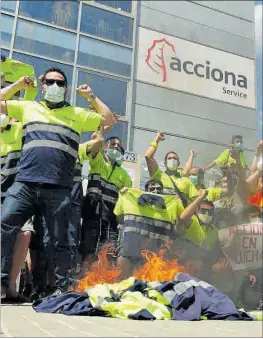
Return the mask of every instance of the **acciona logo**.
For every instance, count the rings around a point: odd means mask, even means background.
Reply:
[[[237,74],[231,70],[223,69],[216,66],[216,62],[212,60],[203,60],[205,61],[196,63],[189,58],[191,60],[183,60],[178,56],[176,54],[176,46],[170,43],[165,37],[159,40],[153,40],[151,47],[148,50],[147,55],[145,60],[147,65],[151,68],[152,71],[162,76],[162,82],[165,83],[168,79],[169,75],[169,71],[176,72],[182,72],[189,77],[193,76],[201,78],[205,80],[212,80],[215,82],[236,87],[236,90],[230,90],[223,85],[222,92],[224,94],[247,99],[247,95],[245,92],[248,87],[248,79],[242,74]],[[240,92],[242,88],[244,92]]]

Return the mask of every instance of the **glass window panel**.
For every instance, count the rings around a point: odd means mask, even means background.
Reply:
[[[95,3],[97,3],[110,7],[127,12],[131,12],[132,10],[132,1],[130,0],[95,0]]]
[[[119,114],[124,115],[126,114],[126,106],[127,86],[127,82],[115,79],[110,78],[100,75],[87,72],[79,71],[78,74],[78,86],[82,84],[87,84],[91,87],[94,92],[111,110]],[[77,95],[76,105],[82,107],[87,107],[87,100]]]
[[[16,35],[15,39],[14,48],[37,54],[67,62],[74,62],[74,57],[76,45],[76,34],[68,32],[54,28],[19,19],[17,25]]]
[[[78,8],[79,4],[78,1],[30,1],[20,1],[19,12],[20,15],[50,23],[63,27],[72,29],[76,30],[77,26],[78,14]]]
[[[70,99],[71,88],[72,82],[72,77],[73,67],[66,65],[47,60],[15,52],[13,54],[13,59],[16,60],[29,64],[33,66],[35,70],[36,77],[38,77],[43,74],[46,70],[52,67],[57,67],[64,71],[67,77],[68,85],[68,91],[66,99],[68,102]],[[39,94],[36,100],[41,100],[42,98],[40,84],[39,85]]]
[[[13,28],[14,18],[8,15],[1,14],[1,47],[7,47],[9,48],[11,43],[12,33]]]
[[[126,150],[127,146],[128,125],[128,122],[124,121],[120,121],[120,122],[114,125],[111,131],[106,134],[105,135],[105,139],[106,139],[113,136],[119,137],[125,150]]]
[[[96,69],[105,70],[109,72],[114,73],[120,74],[126,76],[130,76],[131,68],[131,61],[132,51],[128,48],[123,47],[115,45],[94,39],[81,36],[80,38],[78,58],[78,64]]]
[[[117,14],[110,12],[88,5],[83,5],[82,10],[81,24],[81,28],[80,28],[82,32],[97,36],[106,39],[129,45],[132,45],[133,25],[133,19]]]
[[[1,48],[1,56],[4,56],[8,58],[9,56],[10,51],[6,49]]]
[[[16,6],[16,1],[12,0],[14,1],[1,0],[1,10],[7,11],[13,13],[15,12]]]

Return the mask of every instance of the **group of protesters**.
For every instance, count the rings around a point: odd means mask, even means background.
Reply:
[[[216,286],[243,305],[250,302],[245,297],[248,290],[257,291],[256,303],[250,307],[262,308],[262,268],[244,269],[239,277],[241,284],[237,294],[235,272],[223,249],[218,232],[231,226],[247,223],[262,225],[262,162],[263,140],[256,147],[253,162],[249,168],[244,154],[242,135],[233,136],[231,146],[203,169],[193,165],[197,154],[192,150],[186,163],[181,165],[177,149],[166,153],[164,161],[165,171],[160,168],[154,154],[165,137],[164,133],[158,132],[154,140],[150,140],[145,155],[150,179],[146,182],[144,191],[134,188],[130,176],[122,166],[125,151],[119,136],[107,138],[107,134],[118,121],[119,116],[114,113],[101,101],[87,84],[77,87],[77,94],[87,99],[87,108],[73,107],[66,100],[68,85],[66,74],[59,68],[49,68],[38,77],[43,97],[41,101],[34,101],[37,93],[37,83],[32,67],[10,59],[2,58],[1,73],[1,298],[16,303],[37,299],[50,295],[58,295],[68,290],[76,278],[85,277],[106,242],[114,245],[111,262],[119,267],[122,280],[132,276],[135,268],[143,264],[144,259],[141,254],[144,249],[157,252],[169,242],[171,245],[166,258],[175,258],[190,274]],[[221,176],[214,187],[205,188],[205,173],[215,166],[220,166]],[[88,185],[84,196],[82,182],[82,167],[85,160],[89,161]],[[18,290],[16,282],[25,261],[26,273],[22,289]],[[82,132],[92,132],[91,139],[83,143],[79,143]],[[79,263],[81,272],[75,271]]]

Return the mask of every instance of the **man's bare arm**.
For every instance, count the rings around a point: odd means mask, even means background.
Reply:
[[[91,88],[88,85],[84,84],[85,85],[80,85],[77,89],[77,93],[91,102],[91,104],[98,114],[99,113],[102,117],[102,125],[105,126],[111,125],[115,122],[115,118],[114,115],[108,107],[97,97],[93,97],[93,92]]]
[[[25,76],[23,78],[22,76],[19,80],[0,90],[0,101],[7,100],[11,99],[13,96],[15,94],[21,90],[31,87],[34,87],[34,79],[33,77]],[[2,110],[1,113],[5,114]]]
[[[149,173],[150,177],[152,177],[156,172],[159,168],[159,167],[154,157],[155,154],[160,141],[161,141],[165,140],[165,136],[162,132],[158,132],[154,140],[148,148],[145,154],[145,157]]]

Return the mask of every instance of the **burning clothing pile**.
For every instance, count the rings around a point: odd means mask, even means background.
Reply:
[[[110,284],[105,283],[86,288],[84,292],[69,292],[55,296],[50,296],[44,299],[38,300],[32,305],[36,312],[53,313],[68,315],[105,316],[123,319],[150,320],[200,320],[204,319],[209,320],[253,320],[253,317],[244,311],[239,311],[231,300],[210,284],[188,275],[184,273],[178,273],[173,280],[164,282],[147,282],[131,277],[118,283]]]

